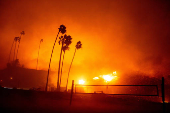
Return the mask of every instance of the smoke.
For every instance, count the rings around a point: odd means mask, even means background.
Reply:
[[[169,71],[170,60],[169,62],[170,53],[168,52],[170,40],[169,38],[170,34],[170,13],[169,2],[165,1],[164,2],[148,0],[134,1],[129,0],[119,1],[120,0],[115,1],[109,0],[105,1],[101,0],[69,1],[40,1],[36,0],[32,1],[28,0],[16,0],[10,1],[0,1],[0,43],[1,55],[0,53],[1,68],[5,68],[8,58],[13,39],[14,37],[19,36],[21,31],[25,30],[25,34],[21,40],[18,56],[20,63],[25,65],[25,67],[36,69],[36,61],[38,53],[38,48],[40,39],[45,39],[41,46],[39,60],[39,69],[47,69],[52,47],[57,34],[59,25],[64,24],[67,28],[67,34],[72,36],[73,40],[70,50],[66,52],[63,71],[67,73],[74,51],[76,42],[80,40],[83,44],[83,48],[77,51],[71,72],[74,76],[78,77],[79,75],[84,76],[94,76],[107,73],[110,73],[117,70],[121,73],[126,73],[130,71],[138,71],[155,76],[159,73],[167,75]],[[52,61],[51,69],[56,71],[58,67],[59,53],[60,47],[57,43]]]

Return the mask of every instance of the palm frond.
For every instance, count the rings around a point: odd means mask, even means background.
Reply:
[[[43,42],[43,39],[41,39],[40,42]]]
[[[25,35],[25,32],[23,31],[19,34],[24,35]]]
[[[62,34],[66,33],[66,27],[64,25],[60,25],[60,28],[57,28],[60,30],[58,31],[62,33]]]
[[[78,49],[82,48],[82,46],[81,41],[78,41],[76,45],[76,49]]]

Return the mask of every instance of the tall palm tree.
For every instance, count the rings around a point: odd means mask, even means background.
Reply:
[[[48,71],[47,75],[47,79],[45,91],[47,91],[48,83],[49,74],[51,61],[53,53],[54,48],[59,34],[60,33],[64,34],[66,31],[66,27],[64,25],[60,25],[60,28],[58,28],[59,30],[56,38],[53,46],[50,59]]]
[[[21,34],[19,38],[18,37],[18,42],[19,42],[17,50],[16,58],[17,60],[18,51],[21,39],[21,36],[26,34],[25,33],[23,30],[20,34]]]
[[[10,58],[13,46],[14,42],[17,40],[16,37],[15,37],[12,44],[10,51],[8,62],[9,63],[10,62]]]
[[[75,56],[76,50],[81,49],[79,48],[83,48],[82,47],[81,41],[78,41],[75,47],[76,47],[75,50],[71,63],[69,68],[67,80],[66,86],[66,90],[67,92],[68,83],[69,75],[73,61]]]
[[[61,87],[61,83],[62,73],[63,65],[65,53],[66,50],[69,50],[69,45],[73,42],[70,40],[72,40],[71,36],[67,36],[65,42],[64,41],[63,52],[63,56],[61,69],[60,78],[60,85]]]
[[[15,43],[14,51],[13,62],[15,58],[15,51],[17,42],[19,39],[19,37],[15,37],[14,39]]]
[[[61,82],[60,84],[61,80],[60,71],[61,60],[62,52],[63,52],[63,50],[65,55],[65,50],[69,49],[69,45],[73,42],[71,41],[72,39],[70,35],[67,36],[65,33],[64,37],[62,36],[61,38],[60,36],[59,45],[61,44],[62,45],[61,48],[60,57],[59,61],[58,74],[57,86],[57,90],[60,91],[60,86]],[[59,82],[59,80],[60,80],[60,81]]]
[[[66,48],[65,50],[65,47],[67,46],[63,47],[63,56],[61,69],[60,78],[60,85],[61,87],[61,83],[62,73],[63,65],[65,53]]]
[[[36,70],[38,67],[38,63],[39,53],[41,42],[43,42],[43,39],[41,39],[40,42],[38,52],[37,63]]]

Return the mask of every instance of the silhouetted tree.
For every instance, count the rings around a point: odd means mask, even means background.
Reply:
[[[17,50],[16,58],[17,60],[18,51],[21,39],[21,36],[26,34],[25,33],[23,30],[20,34],[21,34],[19,38],[18,37],[18,42],[19,42]]]
[[[78,41],[75,47],[76,47],[75,50],[71,63],[69,68],[67,80],[66,86],[66,90],[67,92],[68,83],[69,75],[73,61],[75,56],[76,50],[81,49],[79,48],[83,48],[82,47],[81,41]]]
[[[7,63],[7,68],[13,69],[11,68],[21,67],[19,60],[20,59],[15,59],[15,60],[9,63]]]
[[[65,51],[69,49],[70,48],[66,48],[66,47],[67,46],[63,47],[63,56],[61,69],[60,78],[60,85],[61,87],[61,83],[62,73],[63,65],[65,53]]]
[[[64,25],[60,25],[60,28],[58,28],[59,30],[56,38],[53,46],[50,59],[48,71],[47,75],[47,79],[45,91],[47,91],[48,83],[49,74],[51,61],[53,53],[54,48],[59,34],[61,32],[63,35],[66,31],[66,27]]]
[[[20,67],[19,59],[17,59],[13,61],[12,64],[13,67]]]
[[[69,48],[68,46],[73,42],[71,41],[72,39],[70,35],[67,36],[65,33],[65,35],[60,37],[59,40],[60,38],[59,42],[59,46],[61,43],[61,49],[59,62],[58,73],[57,87],[57,90],[60,91],[60,81],[59,83],[60,77],[60,72],[61,58],[63,50],[63,48],[64,46],[64,49]]]
[[[8,62],[9,63],[10,62],[10,58],[13,46],[14,42],[17,40],[16,37],[15,37],[12,44],[10,51]]]
[[[14,51],[13,62],[15,58],[15,51],[17,42],[19,39],[19,37],[15,37],[14,39],[15,43]]]
[[[65,36],[64,45],[62,49],[63,51],[63,56],[61,69],[60,78],[60,86],[61,84],[62,72],[64,59],[66,49],[67,50],[69,50],[69,45],[73,42],[70,40],[72,40],[71,36],[67,36],[66,38]]]
[[[43,42],[43,39],[41,39],[40,42],[38,52],[37,63],[36,70],[38,67],[38,63],[39,53],[41,42]]]

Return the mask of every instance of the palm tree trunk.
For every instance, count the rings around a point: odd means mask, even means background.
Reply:
[[[12,52],[13,45],[15,40],[14,40],[11,47],[9,56],[8,63],[10,62],[11,50]]]
[[[61,69],[60,80],[60,85],[61,87],[61,82],[62,74],[63,64],[65,53],[65,52],[64,50],[63,56]]]
[[[60,86],[59,82],[60,74],[60,69],[61,59],[63,46],[63,41],[62,44],[60,55],[59,64],[58,70],[58,74],[57,87],[57,91],[60,91]]]
[[[66,86],[66,90],[67,92],[68,83],[69,75],[73,61],[75,56],[76,51],[76,47],[75,50],[75,51],[70,65],[68,74]]]
[[[59,34],[59,31],[58,33],[54,43],[51,54],[49,65],[47,76],[47,79],[45,91],[47,91],[48,83],[49,74],[51,61],[53,53],[54,48]]]
[[[40,41],[38,53],[37,62],[36,71],[38,67],[38,63],[39,53],[41,42],[42,41]]]
[[[15,41],[15,46],[14,51],[13,62],[15,58],[15,53],[16,45],[17,41]]]
[[[16,58],[17,60],[18,51],[21,39],[21,35],[20,38],[20,39],[17,50]]]

